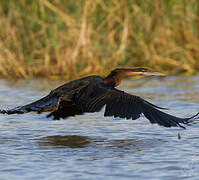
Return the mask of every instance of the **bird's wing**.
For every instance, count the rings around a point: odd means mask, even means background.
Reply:
[[[181,124],[186,124],[190,122],[190,120],[197,116],[199,113],[189,118],[182,118],[176,117],[161,111],[158,109],[165,109],[148,102],[145,100],[137,96],[126,93],[122,91],[116,89],[108,90],[102,88],[101,90],[95,90],[97,95],[92,98],[90,98],[87,102],[82,104],[84,111],[89,112],[96,112],[102,109],[103,106],[106,105],[104,116],[111,116],[123,118],[132,119],[134,120],[140,117],[141,114],[145,114],[143,115],[153,124],[158,124],[162,126],[169,127],[173,127],[178,126],[184,128]]]
[[[27,113],[31,111],[35,111],[39,113],[46,112],[51,112],[57,109],[59,105],[60,99],[60,97],[55,94],[50,94],[46,96],[39,100],[34,102],[27,105],[21,106],[8,110],[0,110],[0,113],[5,114],[20,114]]]
[[[33,111],[40,113],[45,112],[52,112],[46,117],[54,116],[54,119],[64,118],[69,116],[73,116],[77,114],[82,114],[81,107],[80,109],[77,107],[73,105],[73,96],[80,91],[88,86],[91,80],[92,82],[92,77],[87,77],[81,79],[72,81],[57,88],[53,90],[46,96],[39,100],[29,104],[11,109],[7,110],[0,110],[0,114],[20,114],[27,113]]]

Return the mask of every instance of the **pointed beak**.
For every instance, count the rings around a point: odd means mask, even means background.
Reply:
[[[156,72],[144,72],[143,75],[146,76],[165,76],[167,75],[162,73]]]
[[[146,72],[148,71],[145,72],[139,71],[128,71],[130,72],[126,72],[127,76],[165,76],[167,75],[162,73],[150,71]]]

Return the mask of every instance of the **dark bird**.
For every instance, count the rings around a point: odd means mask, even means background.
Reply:
[[[70,116],[81,115],[85,113],[99,112],[106,105],[104,116],[111,116],[135,120],[139,118],[143,114],[153,124],[158,124],[162,126],[169,127],[173,127],[178,126],[183,128],[185,127],[181,125],[188,123],[199,114],[199,113],[189,118],[181,118],[173,116],[159,110],[160,109],[166,109],[155,105],[137,96],[129,94],[123,91],[114,88],[119,85],[124,78],[131,76],[141,75],[144,76],[160,76],[163,74],[156,72],[154,72],[146,68],[137,68],[131,69],[119,68],[112,71],[108,76],[104,78],[99,76],[89,76],[75,80],[69,82],[53,90],[46,96],[39,100],[34,102],[27,105],[17,107],[13,109],[7,110],[0,110],[0,113],[7,114],[18,114],[27,113],[31,111],[35,111],[39,113],[46,112],[50,112],[46,117],[52,117],[56,120],[62,118],[66,118]]]

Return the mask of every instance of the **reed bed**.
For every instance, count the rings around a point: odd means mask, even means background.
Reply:
[[[133,67],[138,66],[151,67],[152,69],[171,74],[184,73],[191,74],[196,73],[199,69],[199,0],[193,0],[121,0],[26,0],[0,0],[0,78],[31,78],[36,77],[59,78],[64,78],[68,79],[95,73],[104,74],[116,67]]]

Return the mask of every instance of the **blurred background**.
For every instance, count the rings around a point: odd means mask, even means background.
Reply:
[[[104,75],[112,69],[116,67],[130,67],[141,66],[148,67],[161,72],[173,74],[195,74],[199,69],[199,1],[197,0],[134,0],[52,0],[0,0],[0,78],[29,78],[36,77],[63,78],[67,79],[97,73]]]

